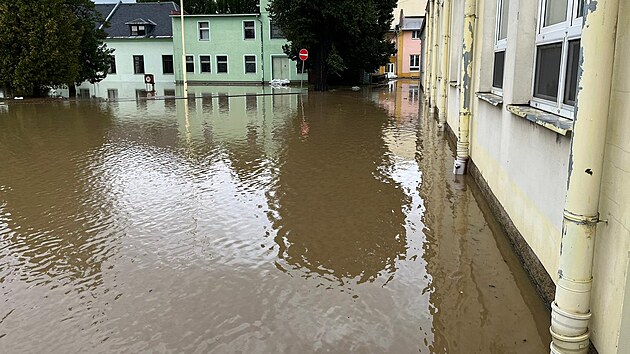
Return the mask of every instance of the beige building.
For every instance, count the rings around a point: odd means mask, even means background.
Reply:
[[[550,307],[550,327],[553,338],[552,353],[584,353],[590,344],[600,353],[630,353],[630,284],[628,280],[630,249],[630,61],[630,2],[622,0],[428,0],[427,19],[423,87],[429,111],[434,112],[439,125],[457,142],[457,157],[454,163],[454,174],[468,173],[477,181],[504,226],[533,280]]]

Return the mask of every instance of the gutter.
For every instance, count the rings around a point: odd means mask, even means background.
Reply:
[[[451,0],[444,0],[443,4],[442,23],[442,40],[443,40],[441,56],[440,94],[438,98],[438,129],[443,129],[447,120],[446,111],[448,81],[448,65],[449,55],[450,29],[451,7]]]
[[[619,8],[619,0],[609,0],[605,1],[587,0],[584,7],[583,25],[580,46],[577,92],[569,166],[566,198],[562,229],[558,275],[555,298],[552,303],[551,326],[552,343],[549,350],[553,354],[572,353],[585,354],[589,351],[590,333],[588,326],[591,315],[590,305],[595,241],[597,226],[601,221],[598,214],[603,169],[612,82],[615,48],[616,30]]]
[[[470,127],[472,98],[473,94],[472,81],[473,57],[474,53],[473,48],[475,31],[474,33],[476,14],[476,0],[465,0],[464,7],[463,42],[461,73],[462,81],[460,87],[460,93],[459,122],[456,147],[456,158],[454,162],[454,174],[461,175],[466,173],[470,152]]]
[[[108,15],[105,20],[99,27],[99,29],[102,29],[105,23],[107,23],[111,18],[120,5],[121,5],[122,1],[118,1],[112,10]]]

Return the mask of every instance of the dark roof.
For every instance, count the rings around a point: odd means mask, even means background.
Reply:
[[[424,24],[424,17],[422,16],[404,16],[401,21],[401,29],[404,30],[421,30]]]
[[[102,18],[102,22],[97,23],[97,28],[101,26],[102,24],[107,18],[114,8],[115,8],[116,4],[115,3],[113,4],[96,4],[95,7],[96,11],[101,14]]]
[[[172,11],[178,11],[178,6],[172,2],[162,2],[160,3],[118,3],[114,11],[109,20],[110,27],[105,29],[108,34],[108,38],[112,38],[131,37],[129,25],[133,23],[140,22],[147,24],[155,24],[153,28],[148,31],[147,37],[172,37],[172,28],[170,15]]]

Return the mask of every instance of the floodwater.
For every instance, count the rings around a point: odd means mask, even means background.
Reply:
[[[197,100],[123,100],[115,102],[12,102],[0,105],[0,350],[4,353],[435,353],[548,353],[549,314],[533,288],[475,186],[467,179],[452,176],[452,151],[431,120],[422,115],[417,85],[400,84],[380,89],[318,93],[255,96],[272,90],[258,87],[193,87]]]

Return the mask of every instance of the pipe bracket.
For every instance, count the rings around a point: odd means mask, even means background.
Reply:
[[[601,221],[599,217],[599,212],[595,215],[590,216],[577,214],[571,212],[565,209],[563,213],[563,217],[568,221],[569,221],[580,224],[595,224]]]

